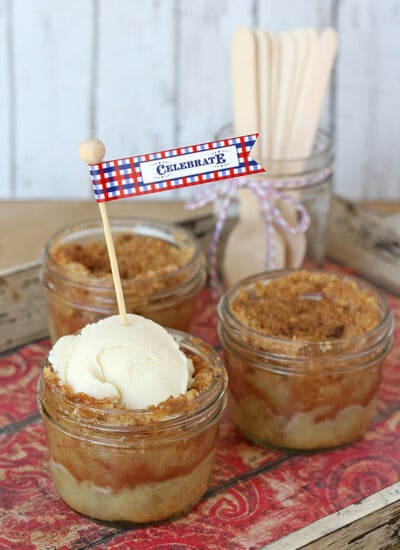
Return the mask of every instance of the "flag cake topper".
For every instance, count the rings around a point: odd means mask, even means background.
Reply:
[[[98,154],[84,160],[89,164],[90,174],[96,201],[100,203],[125,198],[192,186],[232,178],[265,172],[262,166],[249,156],[259,134],[252,134],[243,136],[229,138],[216,141],[178,148],[132,157],[100,162],[104,154],[104,146],[97,140],[89,140],[81,145],[91,142],[93,147],[97,142]]]
[[[206,183],[260,173],[266,170],[249,156],[259,134],[253,134],[138,156],[102,162],[105,152],[104,144],[99,140],[92,138],[81,143],[79,150],[80,158],[89,165],[94,194],[100,210],[116,295],[121,324],[128,325],[126,308],[116,254],[106,207],[106,202],[114,200]]]

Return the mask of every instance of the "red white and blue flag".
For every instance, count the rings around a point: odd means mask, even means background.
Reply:
[[[231,138],[132,157],[107,161],[90,165],[90,173],[96,201],[105,202],[125,198],[192,186],[215,181],[260,173],[265,171],[262,166],[249,156],[259,134],[252,134],[243,136]]]

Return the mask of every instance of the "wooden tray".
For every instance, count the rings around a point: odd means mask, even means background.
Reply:
[[[50,345],[48,340],[37,341],[0,356],[0,534],[0,547],[27,550],[31,548],[73,550],[85,548],[107,549],[118,548],[131,549],[165,548],[221,550],[227,548],[234,550],[267,548],[275,550],[308,549],[323,550],[398,548],[400,523],[400,371],[398,359],[400,350],[400,328],[395,333],[395,343],[384,370],[377,413],[365,438],[343,448],[319,453],[291,454],[259,447],[245,440],[235,427],[228,412],[223,418],[214,471],[210,487],[201,502],[187,515],[173,522],[157,526],[140,526],[130,529],[120,526],[102,524],[79,515],[68,508],[58,497],[50,477],[44,428],[36,406],[36,384],[42,361]],[[211,301],[209,290],[205,289],[200,296],[193,333],[218,349],[215,304]],[[389,296],[390,304],[398,321],[400,314],[400,299]]]

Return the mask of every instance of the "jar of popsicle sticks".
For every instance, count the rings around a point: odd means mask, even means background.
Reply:
[[[213,201],[217,228],[210,249],[210,276],[212,285],[225,289],[245,277],[263,271],[293,268],[321,268],[324,262],[333,173],[334,152],[330,133],[319,128],[316,135],[311,155],[306,158],[262,159],[254,153],[254,157],[263,167],[266,172],[248,178],[244,177],[214,185],[209,191],[209,199]],[[218,134],[216,139],[233,135],[232,127],[224,127]]]

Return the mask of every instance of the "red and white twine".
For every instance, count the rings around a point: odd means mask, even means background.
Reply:
[[[213,189],[204,188],[194,194],[185,205],[186,209],[193,210],[222,198],[222,204],[217,218],[215,230],[210,244],[209,255],[209,271],[210,283],[213,299],[218,301],[220,294],[220,287],[217,274],[217,254],[220,237],[227,218],[230,205],[239,188],[249,188],[257,197],[265,229],[266,253],[264,264],[265,270],[273,270],[276,266],[276,243],[274,226],[278,226],[283,232],[290,234],[304,233],[310,225],[310,217],[305,207],[301,202],[285,192],[287,190],[295,190],[324,181],[333,172],[333,164],[325,169],[318,172],[308,177],[288,180],[274,179],[254,179],[242,178],[232,179],[219,185]],[[299,215],[299,221],[297,225],[293,226],[284,218],[276,205],[278,201],[283,201],[292,205]]]

